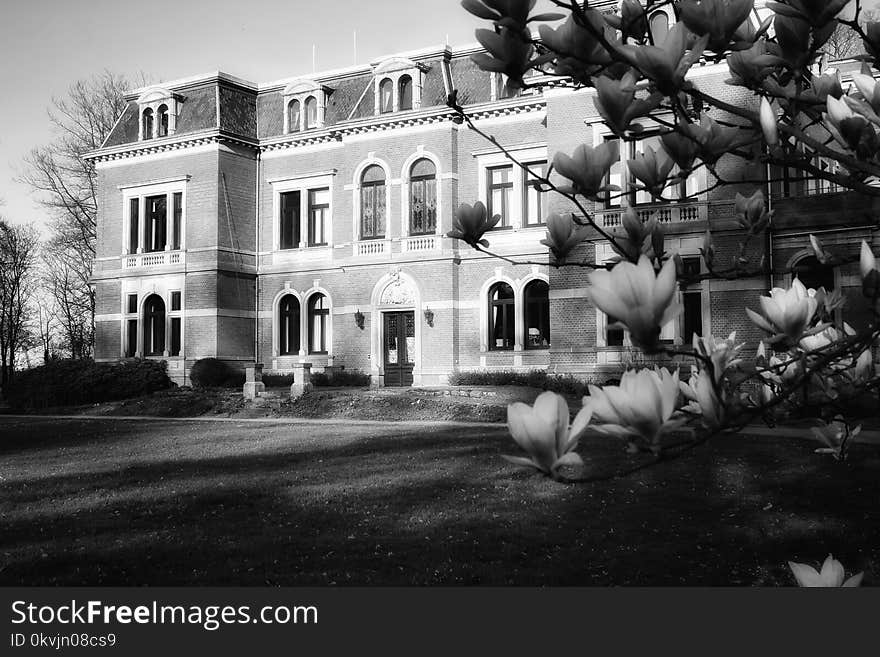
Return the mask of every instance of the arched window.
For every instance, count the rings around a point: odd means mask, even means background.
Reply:
[[[525,312],[525,348],[530,349],[548,348],[550,344],[549,291],[549,284],[541,280],[534,280],[527,285],[524,290]]]
[[[389,78],[385,78],[380,82],[379,89],[379,109],[380,113],[387,113],[393,111],[393,83]]]
[[[493,285],[489,292],[489,350],[504,350],[513,349],[515,338],[514,292],[510,285],[504,282]]]
[[[409,201],[410,211],[409,231],[411,235],[432,234],[436,232],[436,169],[432,161],[422,158],[415,162],[410,171],[410,197]]]
[[[297,100],[292,100],[288,105],[288,132],[296,132],[300,130],[301,111],[300,102]]]
[[[305,101],[305,129],[311,129],[317,127],[317,99],[313,96],[309,96]]]
[[[165,350],[165,304],[161,297],[153,294],[144,302],[144,317],[143,340],[144,353],[148,356],[162,356]]]
[[[283,297],[279,304],[279,355],[291,355],[298,354],[300,347],[300,305],[298,300],[294,295],[288,294]]]
[[[658,11],[653,14],[650,19],[650,31],[653,39],[654,45],[659,46],[663,44],[669,31],[669,19],[666,13],[662,11]]]
[[[317,293],[310,297],[308,304],[308,315],[309,353],[314,354],[322,354],[327,353],[329,308],[326,298],[323,294]]]
[[[148,108],[143,111],[142,118],[142,139],[151,139],[153,136],[153,127],[154,117],[152,108]]]
[[[157,113],[158,129],[158,137],[166,137],[169,133],[169,114],[167,105],[163,104],[158,107]]]
[[[413,79],[408,75],[404,75],[399,79],[398,86],[398,105],[400,110],[411,110],[413,101]]]
[[[826,292],[831,292],[835,287],[834,267],[821,264],[815,256],[807,256],[798,260],[792,267],[792,277],[796,276],[805,287],[818,290],[821,286],[825,288]]]
[[[385,234],[386,193],[384,169],[377,165],[371,165],[364,171],[361,181],[361,239],[368,239],[384,238]]]

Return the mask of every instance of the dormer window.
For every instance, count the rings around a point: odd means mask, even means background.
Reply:
[[[176,131],[176,122],[179,106],[179,99],[171,91],[161,88],[150,88],[142,94],[137,100],[139,106],[141,119],[139,127],[140,131],[139,138],[143,140],[168,137]]]
[[[293,100],[288,103],[287,116],[287,122],[289,127],[288,132],[295,132],[300,130],[300,125],[301,103],[297,100]]]
[[[412,104],[413,96],[412,94],[413,84],[411,76],[407,75],[403,75],[398,82],[398,87],[399,109],[402,111],[412,109]]]
[[[385,78],[380,82],[379,89],[379,113],[388,113],[393,111],[393,83],[389,78]]]
[[[305,102],[305,129],[311,129],[317,126],[318,122],[317,109],[317,99],[313,96],[309,96]]]
[[[429,69],[424,65],[405,58],[396,57],[384,61],[375,66],[374,73],[375,115],[401,111],[406,111],[421,108],[421,94],[423,75]]]
[[[152,108],[146,108],[142,114],[142,129],[143,139],[149,139],[153,138],[154,132],[154,117]]]
[[[288,134],[323,127],[325,122],[325,113],[327,98],[332,90],[316,82],[309,80],[299,80],[287,86],[283,93],[286,109],[284,120],[284,132]]]
[[[163,104],[159,106],[157,114],[157,133],[158,137],[166,137],[169,133],[169,114],[167,104]]]

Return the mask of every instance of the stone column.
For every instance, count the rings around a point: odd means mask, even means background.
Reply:
[[[265,390],[265,386],[262,380],[262,374],[263,364],[256,364],[251,367],[246,367],[246,381],[243,387],[243,394],[245,399],[252,400],[260,396]]]
[[[311,378],[311,363],[303,362],[293,364],[294,376],[294,382],[291,386],[290,393],[292,399],[298,398],[312,389]]]

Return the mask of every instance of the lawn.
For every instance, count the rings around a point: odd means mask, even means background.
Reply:
[[[517,450],[502,428],[324,423],[239,422],[12,419],[0,417],[0,585],[593,585],[792,585],[786,559],[817,564],[831,551],[851,571],[866,570],[866,585],[880,579],[880,447],[856,445],[851,467],[812,453],[816,443],[800,439],[732,436],[628,477],[596,484],[563,485],[516,468],[499,457]],[[633,463],[616,442],[594,436],[579,449],[592,471]]]

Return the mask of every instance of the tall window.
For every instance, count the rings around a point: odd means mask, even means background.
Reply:
[[[664,42],[669,31],[669,20],[667,14],[661,10],[653,14],[650,19],[650,31],[654,45],[661,46]]]
[[[145,247],[144,251],[151,252],[165,250],[166,238],[167,212],[167,195],[163,195],[146,197]]]
[[[393,111],[393,84],[391,80],[386,78],[381,81],[379,88],[379,113],[387,113]]]
[[[525,342],[525,348],[530,349],[548,348],[550,344],[549,290],[549,285],[545,282],[538,279],[529,283],[524,289],[525,313],[525,327],[526,331]]]
[[[298,248],[300,241],[300,214],[301,192],[297,191],[285,192],[280,194],[280,238],[279,245],[280,249],[289,249]]]
[[[607,347],[620,347],[624,345],[624,329],[614,325],[618,322],[617,318],[610,315],[606,317],[605,342]]]
[[[173,194],[172,200],[173,204],[172,229],[172,242],[171,247],[173,250],[177,250],[181,248],[182,214],[183,210],[182,205],[182,192],[177,192]]]
[[[288,105],[288,111],[287,115],[288,121],[288,132],[295,132],[300,130],[301,108],[299,100],[292,100]]]
[[[321,294],[315,294],[310,297],[308,304],[309,348],[309,353],[318,354],[327,353],[327,339],[329,311],[329,306],[325,296]]]
[[[361,239],[368,239],[384,238],[385,234],[386,194],[384,169],[377,165],[371,165],[363,172],[361,184]]]
[[[305,129],[311,129],[317,127],[317,112],[318,108],[317,103],[317,99],[313,96],[309,96],[305,101],[304,105],[305,109]]]
[[[153,137],[154,115],[152,108],[148,108],[143,111],[142,118],[142,139],[150,139]]]
[[[409,231],[411,235],[432,234],[436,232],[436,168],[430,160],[423,158],[414,163],[410,172],[410,214]]]
[[[139,209],[140,199],[136,198],[132,198],[129,202],[129,253],[133,254],[137,252],[139,245]]]
[[[494,350],[502,350],[513,349],[515,338],[514,292],[510,285],[503,283],[497,283],[489,290],[489,349]]]
[[[502,215],[498,226],[510,226],[510,217],[511,195],[513,187],[513,169],[512,165],[488,168],[487,170],[488,182],[487,186],[488,192],[488,216],[492,217],[498,214]]]
[[[300,305],[298,299],[292,295],[286,295],[281,300],[279,304],[279,355],[293,355],[298,353],[300,348]]]
[[[137,316],[138,308],[138,294],[127,294],[126,312],[128,316],[126,320],[126,334],[125,357],[135,357],[137,352],[138,326]]]
[[[158,137],[166,137],[169,133],[169,114],[167,105],[163,104],[159,106],[157,111],[158,133]]]
[[[308,190],[308,242],[309,246],[319,246],[328,244],[326,235],[330,196],[329,188]]]
[[[540,191],[540,184],[535,175],[546,176],[546,162],[533,162],[526,165],[529,170],[524,181],[523,196],[523,203],[524,225],[539,225],[544,223],[544,193]]]
[[[158,356],[163,355],[165,348],[165,304],[161,297],[157,295],[151,295],[146,301],[144,305],[144,329],[143,342],[145,355],[150,356]]]
[[[682,340],[685,345],[691,345],[695,336],[701,336],[703,332],[702,323],[702,289],[700,283],[690,283],[682,292],[683,311],[682,316]],[[697,278],[701,271],[701,257],[684,257],[683,262],[683,273],[686,279]]]
[[[413,97],[413,79],[408,75],[404,75],[399,79],[398,86],[398,104],[400,110],[408,110],[412,109]]]

